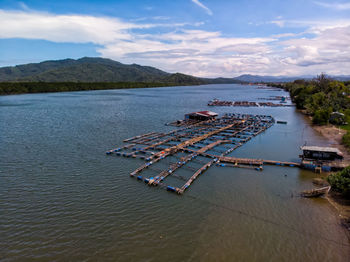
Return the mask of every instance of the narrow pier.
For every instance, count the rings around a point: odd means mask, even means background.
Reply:
[[[212,143],[198,150],[197,153],[203,153],[223,143],[229,143],[232,141],[228,140],[219,140],[217,141]]]
[[[220,162],[224,162],[236,164],[253,165],[257,166],[268,165],[275,165],[286,166],[295,167],[299,167],[302,165],[299,163],[293,162],[277,161],[273,160],[255,159],[244,158],[226,157],[218,157],[218,158]]]
[[[192,184],[195,179],[211,166],[214,162],[214,160],[211,161],[207,163],[195,172],[191,178],[179,189],[176,191],[180,194],[184,194],[182,193]]]

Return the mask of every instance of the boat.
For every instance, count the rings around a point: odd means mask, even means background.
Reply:
[[[327,193],[328,193],[331,188],[331,186],[325,186],[327,187],[318,188],[310,190],[306,190],[302,192],[301,191],[301,196],[304,197],[310,198],[313,197],[318,197]]]
[[[279,120],[278,119],[277,124],[287,124],[287,121],[283,121]]]

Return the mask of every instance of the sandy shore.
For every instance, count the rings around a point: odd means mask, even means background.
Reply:
[[[312,126],[316,131],[326,138],[330,143],[332,147],[335,147],[339,149],[344,154],[344,158],[343,162],[347,165],[350,165],[350,153],[347,148],[343,145],[341,144],[343,135],[347,132],[344,130],[331,125],[326,125],[328,126]]]

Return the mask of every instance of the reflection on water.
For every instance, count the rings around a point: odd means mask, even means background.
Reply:
[[[271,114],[278,120],[288,120],[288,125],[275,125],[231,154],[235,156],[290,161],[296,161],[300,153],[299,146],[305,143],[327,145],[325,141],[308,127],[303,116],[297,113],[294,108],[266,108],[208,107],[207,102],[212,99],[262,101],[258,98],[286,94],[280,91],[274,91],[239,85],[211,85],[207,86],[156,88],[25,95],[0,97],[0,165],[0,257],[6,261],[30,260],[53,261],[97,261],[337,261],[349,261],[349,248],[346,236],[337,219],[337,214],[324,199],[305,199],[297,197],[298,192],[312,186],[311,180],[316,174],[295,168],[266,166],[262,172],[235,168],[213,167],[201,176],[182,197],[154,187],[148,187],[130,178],[128,174],[144,162],[140,160],[105,156],[105,150],[121,144],[123,139],[144,133],[155,131],[165,132],[174,129],[163,124],[183,117],[185,113],[200,110],[211,110],[219,113],[230,112]]]

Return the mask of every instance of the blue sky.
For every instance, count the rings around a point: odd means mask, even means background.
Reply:
[[[247,0],[179,0],[175,1],[159,0],[109,0],[105,1],[89,0],[80,1],[66,0],[57,1],[43,0],[20,1],[0,0],[0,66],[14,65],[53,59],[76,58],[87,56],[97,56],[110,58],[125,63],[136,63],[154,66],[169,72],[181,72],[198,76],[213,77],[223,76],[230,77],[246,73],[265,75],[314,75],[323,72],[330,74],[350,74],[350,0],[321,0],[317,1],[305,0],[284,1],[270,0]]]

